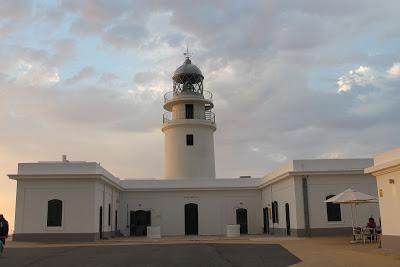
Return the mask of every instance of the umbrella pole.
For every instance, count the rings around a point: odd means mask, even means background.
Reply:
[[[351,208],[351,212],[352,226],[354,230],[354,225],[353,212],[353,204],[352,203],[350,204]]]
[[[356,228],[358,226],[358,222],[357,209],[357,203],[355,203],[355,222]]]
[[[353,237],[353,241],[351,242],[356,242],[355,228],[354,225],[353,210],[353,203],[350,203],[351,209],[351,215],[352,225]]]

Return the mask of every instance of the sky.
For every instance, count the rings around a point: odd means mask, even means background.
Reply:
[[[68,155],[69,160],[96,161],[119,178],[160,178],[163,174],[163,135],[161,131],[163,94],[172,90],[172,73],[184,60],[183,52],[189,47],[193,61],[203,72],[205,89],[213,93],[217,125],[215,148],[217,177],[228,178],[249,175],[259,177],[290,159],[368,157],[400,145],[400,25],[398,21],[399,1],[340,0],[332,1],[291,0],[268,1],[180,1],[176,0],[120,1],[73,0],[43,1],[0,0],[0,210],[13,226],[16,182],[8,179],[7,174],[16,174],[18,162],[34,162],[42,160],[60,160],[62,154]]]

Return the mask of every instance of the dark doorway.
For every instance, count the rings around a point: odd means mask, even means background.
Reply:
[[[240,234],[247,234],[248,232],[247,214],[247,209],[241,208],[236,210],[236,223],[240,225]]]
[[[341,209],[340,204],[328,202],[326,205],[328,221],[331,222],[339,221],[340,222],[342,220],[341,215]],[[335,196],[336,195],[329,195],[325,198],[328,199]]]
[[[151,212],[149,211],[137,210],[139,211],[131,211],[130,214],[130,235],[133,236],[142,236],[147,235],[147,226],[151,226]]]
[[[103,215],[102,206],[100,206],[99,215],[99,238],[102,239],[103,239]]]
[[[185,235],[198,235],[198,205],[193,203],[187,203],[189,204],[185,204]]]
[[[193,104],[186,104],[185,103],[186,119],[193,119],[194,117],[194,111]]]
[[[265,234],[269,234],[269,218],[268,207],[264,207],[266,208],[263,208],[263,218],[264,232]]]
[[[287,203],[285,204],[286,218],[286,232],[289,237],[291,235],[290,222],[290,215],[289,204]]]
[[[116,209],[115,211],[115,228],[114,226],[115,231],[115,235],[118,235],[118,213]]]

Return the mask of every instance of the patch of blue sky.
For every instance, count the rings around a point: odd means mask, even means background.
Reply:
[[[308,76],[308,87],[313,90],[320,90],[326,92],[336,92],[337,90],[337,81],[339,77],[343,75],[343,71],[342,68],[340,68],[333,66],[319,66],[319,67],[311,69]]]
[[[399,47],[396,41],[388,42],[381,42],[373,33],[369,32],[356,39],[344,40],[333,45],[328,45],[320,49],[318,52],[324,59],[320,64],[316,64],[311,70],[308,77],[308,85],[311,89],[335,92],[337,91],[337,81],[339,77],[348,73],[350,70],[355,69],[361,66],[368,66],[378,70],[383,71],[389,66],[392,57],[388,54],[395,54],[399,52]]]
[[[71,77],[80,71],[85,67],[91,67],[95,69],[96,73],[96,78],[93,77],[96,81],[102,73],[113,73],[117,75],[119,79],[129,84],[133,79],[135,73],[141,71],[141,64],[140,59],[131,52],[116,52],[110,49],[107,49],[103,44],[102,39],[98,36],[91,36],[79,40],[76,47],[76,52],[75,59],[63,66],[61,72],[62,76]]]

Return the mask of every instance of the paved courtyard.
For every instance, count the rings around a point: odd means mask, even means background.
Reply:
[[[378,248],[378,244],[350,244],[350,237],[346,236],[342,237],[286,238],[248,235],[235,239],[229,239],[222,237],[166,237],[159,240],[149,240],[145,238],[119,238],[89,243],[38,243],[8,242],[5,254],[0,257],[0,266],[89,266],[225,266],[324,266],[350,266],[354,267],[359,266],[367,267],[386,266],[384,267],[400,266],[400,255],[387,250]]]
[[[266,244],[173,244],[171,245],[164,244],[160,245],[119,245],[67,247],[25,248],[9,248],[0,260],[0,266],[102,266],[217,266],[288,266],[299,262],[300,260],[280,245]]]

